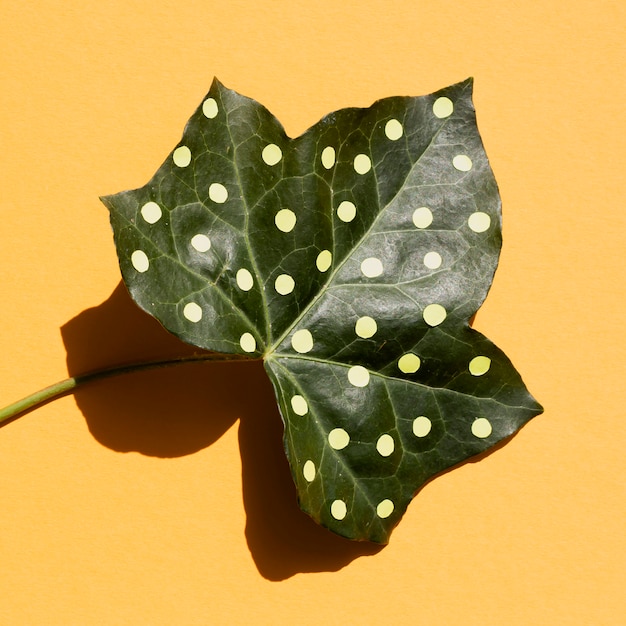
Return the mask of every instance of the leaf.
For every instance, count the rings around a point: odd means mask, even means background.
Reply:
[[[279,122],[260,104],[223,87],[217,80],[186,127],[182,140],[145,187],[102,198],[110,210],[123,279],[136,303],[185,341],[209,350],[261,358],[274,385],[285,428],[284,443],[302,509],[324,526],[345,537],[385,543],[417,490],[435,474],[495,445],[541,411],[505,354],[468,324],[489,291],[501,244],[500,202],[497,187],[477,130],[469,80],[424,97],[390,97],[364,109],[350,108],[331,113],[297,139],[288,138]]]

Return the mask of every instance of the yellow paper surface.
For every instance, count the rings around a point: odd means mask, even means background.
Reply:
[[[299,512],[280,440],[281,424],[270,386],[258,364],[192,366],[106,381],[48,405],[0,429],[0,623],[14,625],[330,624],[537,625],[624,624],[625,493],[623,449],[626,436],[624,368],[625,159],[624,4],[615,1],[429,2],[410,0],[217,2],[144,0],[65,2],[46,0],[33,3],[5,3],[0,35],[0,405],[72,374],[136,359],[177,354],[179,345],[130,303],[122,288],[107,213],[97,196],[144,185],[178,139],[213,78],[266,105],[295,137],[332,109],[367,105],[389,95],[422,95],[474,75],[479,127],[503,197],[504,247],[493,287],[474,324],[508,354],[546,410],[498,452],[442,476],[422,489],[385,549],[347,542],[324,531]]]

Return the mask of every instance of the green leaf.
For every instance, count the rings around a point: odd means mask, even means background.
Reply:
[[[470,328],[469,321],[487,295],[497,263],[501,242],[500,202],[497,187],[478,133],[471,98],[472,81],[468,80],[425,97],[388,97],[365,109],[350,108],[331,113],[297,139],[288,138],[279,122],[261,105],[215,83],[188,123],[181,141],[145,187],[102,198],[110,211],[122,274],[134,301],[184,341],[209,350],[261,358],[273,383],[285,427],[284,442],[302,509],[333,532],[351,538],[385,543],[417,490],[433,475],[487,449],[512,434],[541,410],[506,356],[484,336]]]

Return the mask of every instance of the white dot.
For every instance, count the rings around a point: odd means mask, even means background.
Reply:
[[[201,307],[197,303],[191,302],[186,304],[183,310],[183,314],[185,318],[194,323],[199,322],[202,318],[203,313]]]
[[[439,325],[446,319],[447,313],[445,309],[442,305],[438,304],[431,304],[426,306],[423,312],[423,318],[426,323],[430,326],[434,327]]]
[[[357,365],[350,368],[348,372],[348,379],[351,384],[356,387],[364,387],[368,385],[370,378],[369,371],[365,367]]]
[[[254,282],[253,277],[249,270],[242,268],[237,271],[236,278],[236,282],[240,289],[244,291],[248,291],[252,289]]]
[[[143,218],[147,223],[152,224],[156,223],[162,216],[162,210],[156,202],[148,202],[144,204],[141,210],[141,214]]]
[[[441,266],[442,262],[442,258],[440,254],[436,252],[432,251],[425,255],[423,261],[424,265],[430,269],[437,269]]]
[[[363,175],[369,172],[371,168],[371,160],[367,155],[363,154],[358,154],[354,160],[354,169],[358,174]]]
[[[275,217],[275,223],[277,228],[283,232],[287,233],[293,230],[295,226],[297,218],[294,212],[289,209],[282,209],[278,211]]]
[[[392,436],[388,434],[383,434],[378,440],[376,446],[377,451],[381,456],[386,457],[390,456],[393,452],[395,448],[395,444],[394,440]]]
[[[297,415],[302,416],[306,415],[308,412],[308,404],[303,396],[299,395],[294,395],[291,399],[291,405],[293,410]]]
[[[385,499],[378,504],[376,511],[378,516],[382,519],[389,517],[392,513],[394,509],[394,503],[389,499]]]
[[[356,214],[356,206],[352,202],[348,201],[344,201],[340,203],[337,209],[337,215],[339,219],[346,223],[351,222],[355,218]]]
[[[346,517],[347,513],[347,508],[345,502],[341,500],[334,500],[331,505],[331,515],[336,519],[340,521]]]
[[[281,274],[276,278],[275,283],[275,291],[281,295],[287,295],[293,292],[295,285],[295,281],[290,275],[286,274]]]
[[[416,355],[412,353],[407,353],[402,356],[398,361],[398,368],[404,373],[415,373],[419,368],[421,364],[420,358]]]
[[[182,168],[186,167],[190,164],[191,160],[191,153],[190,149],[186,146],[181,146],[174,150],[172,158],[175,165]]]
[[[413,422],[413,432],[415,436],[421,438],[426,436],[430,433],[432,426],[432,422],[428,417],[424,416],[420,416],[415,418]]]
[[[416,209],[413,213],[412,219],[414,224],[417,228],[423,229],[429,227],[433,220],[433,215],[431,210],[427,207],[421,207]]]
[[[273,166],[280,162],[282,156],[282,152],[279,146],[275,144],[269,144],[263,149],[262,154],[262,158],[265,163],[270,166]]]
[[[202,105],[202,109],[203,113],[207,118],[212,119],[216,117],[218,113],[218,106],[216,100],[212,98],[207,98]]]
[[[470,158],[466,155],[458,155],[453,158],[453,166],[458,170],[464,172],[471,170],[472,166],[472,162]]]
[[[313,482],[315,478],[316,472],[315,464],[311,460],[307,460],[303,467],[303,475],[305,479],[309,482]]]
[[[396,119],[391,119],[386,123],[385,128],[385,133],[387,137],[391,140],[395,141],[401,138],[403,134],[403,128],[401,123]]]
[[[256,349],[256,340],[251,333],[246,332],[241,335],[240,340],[240,345],[243,350],[248,353],[253,353]]]
[[[313,339],[312,335],[310,331],[306,329],[302,329],[295,332],[291,340],[291,345],[295,351],[302,354],[307,353],[311,351],[313,347]]]
[[[340,428],[334,428],[328,435],[328,440],[329,444],[333,449],[338,450],[343,449],[349,445],[350,439],[349,434],[344,429]]]
[[[477,356],[470,361],[469,365],[469,369],[470,373],[474,376],[479,376],[483,375],[489,371],[491,364],[491,358],[484,356]]]
[[[208,236],[201,234],[196,234],[191,240],[191,246],[199,252],[205,252],[209,250],[211,246],[211,242]]]
[[[330,267],[332,263],[332,253],[328,250],[322,250],[318,255],[316,261],[316,265],[317,269],[321,272],[326,272]]]
[[[492,432],[492,427],[489,421],[485,418],[476,418],[472,424],[471,429],[473,435],[479,438],[486,438],[490,436]]]
[[[468,225],[471,230],[477,233],[482,233],[489,229],[491,223],[491,219],[489,215],[483,212],[474,212],[468,219]]]
[[[370,278],[374,278],[380,276],[383,272],[383,267],[382,262],[377,258],[371,257],[364,260],[361,264],[361,271],[366,277]]]
[[[228,198],[228,192],[225,186],[219,183],[212,183],[209,188],[209,197],[212,201],[216,203],[221,204],[225,203]]]
[[[454,107],[453,102],[449,98],[445,97],[440,97],[436,99],[433,105],[433,112],[436,117],[442,119],[448,117],[453,113]]]
[[[131,256],[131,262],[136,271],[143,273],[147,271],[149,267],[149,260],[145,252],[141,250],[135,250]]]
[[[356,321],[355,328],[355,333],[360,337],[366,339],[371,338],[377,331],[377,325],[376,321],[372,318],[368,316],[363,316]]]
[[[336,155],[335,149],[331,146],[327,146],[322,152],[321,157],[321,161],[323,166],[327,169],[331,169],[335,163]]]

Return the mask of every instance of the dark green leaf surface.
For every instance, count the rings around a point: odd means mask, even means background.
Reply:
[[[386,98],[365,109],[344,109],[328,115],[299,138],[289,139],[280,124],[265,108],[216,82],[186,127],[182,140],[145,187],[102,198],[109,208],[124,281],[136,302],[184,341],[214,351],[262,357],[275,388],[285,427],[285,445],[302,508],[324,526],[349,538],[385,542],[418,488],[430,477],[508,437],[541,410],[506,356],[467,322],[486,297],[497,263],[501,242],[500,202],[497,188],[477,130],[469,80],[428,96]]]

